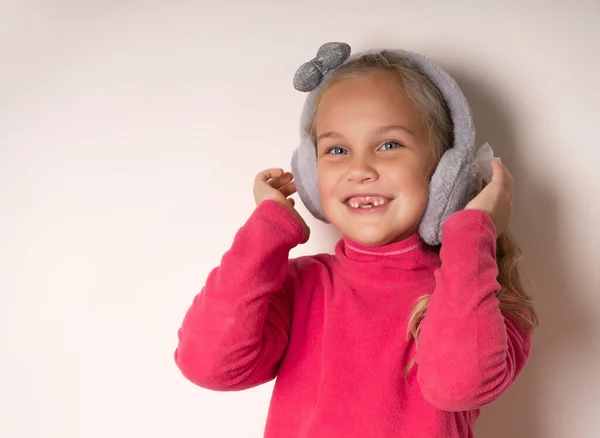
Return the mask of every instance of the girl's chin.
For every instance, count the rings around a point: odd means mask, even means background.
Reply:
[[[410,218],[406,217],[402,218],[402,213],[407,214],[396,209],[391,209],[382,214],[374,213],[359,214],[355,215],[343,210],[336,210],[330,211],[330,215],[326,210],[326,216],[331,224],[344,235],[351,240],[361,245],[372,247],[381,246],[401,241],[413,235],[418,229],[419,218]]]

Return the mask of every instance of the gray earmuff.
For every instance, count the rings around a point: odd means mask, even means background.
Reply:
[[[444,153],[431,179],[427,206],[420,224],[419,233],[424,242],[431,246],[441,244],[441,232],[443,223],[451,214],[464,208],[474,194],[479,180],[479,167],[475,160],[475,128],[471,111],[466,98],[453,78],[440,67],[424,56],[410,51],[388,49],[388,51],[412,61],[430,80],[438,89],[446,101],[449,108],[454,127],[454,146]],[[350,46],[344,43],[330,42],[320,47],[316,57],[299,68],[294,77],[294,86],[298,91],[308,92],[301,115],[300,126],[300,144],[293,153],[291,165],[300,198],[311,214],[318,219],[327,223],[320,200],[317,179],[317,164],[316,147],[307,129],[307,125],[313,109],[314,101],[320,86],[336,68],[363,55],[377,53],[382,50],[371,50],[350,54]]]

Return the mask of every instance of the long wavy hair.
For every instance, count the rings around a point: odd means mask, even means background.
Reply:
[[[431,174],[445,151],[453,146],[453,125],[448,106],[439,91],[414,63],[389,51],[383,51],[378,53],[364,55],[345,64],[332,73],[320,90],[315,100],[314,111],[309,121],[307,128],[315,140],[316,134],[315,125],[318,106],[321,98],[328,88],[340,81],[368,74],[374,70],[383,70],[396,74],[401,85],[413,103],[420,112],[429,137],[433,156]],[[501,287],[497,295],[502,314],[525,329],[532,330],[538,325],[538,319],[531,296],[526,289],[524,279],[521,273],[520,264],[522,253],[511,233],[507,231],[498,237],[496,256],[499,271],[497,279]],[[418,347],[418,339],[420,331],[420,325],[427,311],[430,295],[423,295],[416,300],[411,312],[407,328],[407,339],[413,338]],[[414,364],[414,357],[405,370],[405,376]]]

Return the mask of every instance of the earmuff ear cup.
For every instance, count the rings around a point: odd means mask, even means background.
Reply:
[[[480,178],[478,165],[473,162],[471,155],[467,154],[460,150],[450,148],[442,157],[430,181],[429,196],[428,203],[419,227],[419,233],[424,241],[429,245],[435,246],[441,244],[442,234],[442,226],[446,219],[453,213],[463,209],[474,196]]]
[[[291,166],[299,197],[309,212],[316,218],[326,223],[329,223],[322,210],[318,186],[316,148],[309,137],[305,137],[297,148],[293,153],[292,157]]]

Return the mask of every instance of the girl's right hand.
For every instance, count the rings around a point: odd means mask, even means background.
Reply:
[[[289,172],[284,172],[283,169],[276,168],[264,170],[256,176],[253,190],[256,204],[257,205],[266,200],[272,200],[279,203],[289,211],[301,222],[303,233],[301,244],[307,242],[310,234],[310,230],[306,223],[295,209],[294,206],[295,204],[293,199],[288,197],[296,192],[296,186],[293,180],[293,175]]]

